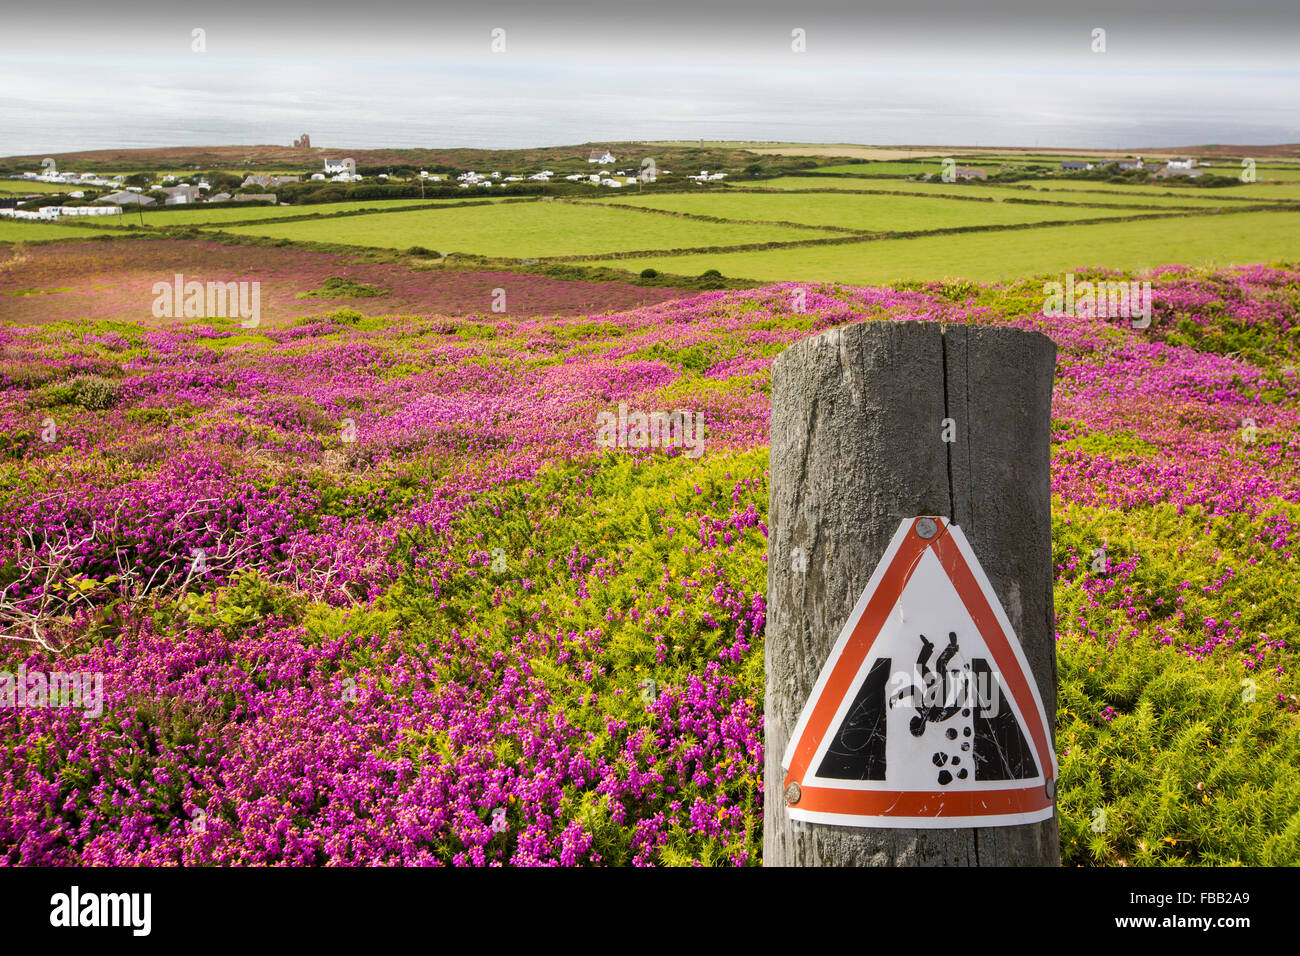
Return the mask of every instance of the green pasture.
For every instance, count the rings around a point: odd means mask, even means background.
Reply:
[[[95,237],[102,234],[99,229],[70,226],[50,222],[15,220],[7,218],[0,218],[0,242],[40,241],[52,239]]]
[[[837,281],[866,285],[909,279],[965,278],[980,281],[1003,280],[1017,275],[1076,270],[1091,266],[1135,270],[1167,264],[1220,265],[1300,259],[1300,211],[1239,213],[1086,225],[1057,226],[903,239],[876,240],[735,253],[643,257],[587,262],[636,272],[649,267],[666,273],[695,276],[714,268],[729,277],[769,281]]]
[[[500,257],[548,257],[663,249],[683,249],[826,238],[826,231],[766,224],[718,223],[645,213],[606,206],[557,202],[533,202],[514,204],[488,204],[303,221],[232,227],[229,233],[306,241],[402,249],[417,245],[440,251]]]
[[[230,207],[220,204],[210,206],[203,204],[169,207],[162,209],[145,209],[143,213],[143,225],[153,227],[163,227],[173,225],[205,225],[302,216],[323,216],[344,212],[356,212],[392,210],[407,208],[433,207],[438,204],[446,204],[448,200],[389,199],[377,200],[273,206],[269,205]],[[140,225],[141,219],[132,207],[123,217],[125,225]],[[474,201],[481,203],[500,202],[504,197],[474,197]],[[118,223],[101,223],[101,225],[118,225]]]
[[[1180,196],[1213,198],[1220,197],[1255,199],[1261,202],[1292,201],[1300,200],[1300,184],[1280,183],[1276,184],[1260,182],[1221,187],[1204,187],[1169,185],[1167,181],[1159,181],[1150,185],[1124,185],[1113,183],[1063,179],[1047,181],[1028,181],[1024,184],[1038,191],[1049,192],[1106,192],[1141,197],[1145,194],[1161,192]],[[1225,174],[1238,175],[1241,169],[1225,169]]]
[[[780,190],[811,190],[843,192],[906,192],[921,195],[938,195],[971,198],[1018,199],[1076,204],[1156,206],[1191,208],[1231,208],[1238,204],[1235,200],[1228,202],[1215,198],[1222,190],[1183,190],[1173,193],[1169,190],[1158,190],[1117,187],[1118,191],[1079,192],[1062,189],[1060,195],[1048,194],[1051,190],[1026,188],[1021,184],[1000,186],[969,183],[918,182],[909,180],[874,180],[808,176],[804,177],[785,177],[760,182],[734,183],[730,187],[765,188]],[[1260,196],[1260,202],[1273,201]]]
[[[1150,189],[1122,191],[1077,192],[1066,190],[1055,191],[1040,189],[1024,188],[1025,183],[1003,186],[972,183],[927,182],[902,182],[897,185],[901,190],[923,194],[1032,200],[1066,203],[1104,204],[1184,208],[1233,208],[1240,204],[1234,199],[1215,198],[1220,190],[1187,190],[1177,191]]]
[[[86,190],[97,191],[103,187],[93,187],[59,183],[52,183],[2,178],[0,182],[0,193],[11,195],[62,193],[78,190]]]
[[[735,191],[698,193],[654,194],[604,200],[612,206],[630,206],[738,220],[755,220],[825,226],[851,230],[905,232],[987,225],[1000,225],[1098,218],[1131,214],[1125,208],[1101,209],[1082,206],[966,202],[931,196],[900,196],[882,193],[757,194]]]
[[[811,172],[820,173],[868,176],[888,175],[911,176],[932,172],[937,174],[942,171],[944,159],[951,158],[957,165],[981,168],[993,173],[1001,166],[1017,167],[1027,165],[1027,161],[1020,159],[998,159],[989,157],[967,158],[949,154],[945,156],[925,159],[839,164],[818,167]]]

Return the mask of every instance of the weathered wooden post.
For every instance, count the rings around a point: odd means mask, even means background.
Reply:
[[[839,327],[793,345],[774,361],[772,385],[765,729],[765,865],[1060,865],[1054,749],[1056,666],[1053,618],[1049,469],[1050,409],[1056,350],[1048,336],[1009,328],[881,321]]]

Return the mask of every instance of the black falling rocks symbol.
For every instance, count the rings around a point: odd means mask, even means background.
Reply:
[[[960,711],[963,716],[969,716],[971,710],[964,705],[968,687],[964,681],[962,686],[953,685],[954,675],[947,666],[960,652],[956,632],[950,632],[948,643],[935,662],[935,672],[928,665],[936,646],[923,634],[919,635],[922,646],[916,661],[925,692],[919,696],[913,688],[912,697],[917,713],[909,722],[909,732],[917,738],[924,733],[927,723],[938,724],[949,721]],[[945,787],[955,779],[966,779],[969,775],[968,768],[960,767],[961,757],[938,750],[932,756],[932,761],[939,770],[936,782]],[[958,737],[958,729],[949,727],[944,734],[947,739],[954,740]],[[969,675],[959,674],[956,679],[963,679]]]
[[[995,693],[998,685],[986,659],[975,658],[962,674],[948,671],[948,665],[960,652],[955,632],[950,632],[948,643],[934,661],[934,671],[928,666],[936,645],[922,634],[917,666],[924,686],[905,688],[895,695],[893,703],[910,693],[916,712],[907,725],[912,736],[921,737],[927,724],[941,724],[958,715],[971,719],[971,725],[945,730],[945,738],[954,742],[953,753],[938,751],[932,755],[940,786],[972,777],[977,781],[1029,779],[1039,772],[1032,751],[1010,706],[986,707],[987,701],[966,700],[972,686],[988,687]],[[836,729],[816,774],[827,779],[886,780],[887,711],[890,703],[887,687],[893,659],[877,658],[862,683],[842,724]],[[961,681],[964,686],[955,689],[953,681]],[[926,699],[925,688],[932,688]]]

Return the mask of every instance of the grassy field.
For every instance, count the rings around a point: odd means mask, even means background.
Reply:
[[[729,188],[853,192],[909,192],[973,197],[1043,199],[1065,203],[1200,207],[1209,208],[1235,204],[1236,198],[1256,198],[1261,202],[1273,202],[1288,196],[1272,197],[1265,194],[1233,193],[1224,190],[1170,189],[1155,187],[1124,187],[1101,184],[1112,188],[1090,191],[1072,188],[1083,184],[1067,183],[1037,184],[1032,188],[1019,184],[1001,186],[970,183],[919,182],[905,179],[896,180],[837,177],[799,176],[750,181],[738,180],[729,184]],[[1225,204],[1224,197],[1235,200]],[[1039,195],[1043,193],[1057,193],[1061,195]],[[1046,188],[1060,185],[1058,189]]]
[[[0,242],[40,241],[53,239],[94,237],[103,233],[98,229],[63,225],[49,222],[12,220],[7,218],[0,218]]]
[[[30,194],[61,193],[80,188],[71,185],[22,180],[12,180],[4,177],[0,182],[0,193],[23,195]]]
[[[727,276],[760,280],[833,281],[866,284],[906,279],[964,278],[981,281],[998,280],[1029,273],[1066,271],[1092,265],[1131,270],[1172,263],[1208,265],[1295,259],[1300,253],[1300,211],[1243,213],[1122,223],[1054,227],[830,245],[738,253],[653,257],[606,261],[598,264],[636,271],[650,267],[666,273],[694,276],[715,268]]]
[[[888,183],[886,188],[920,194],[1031,200],[1098,205],[1145,206],[1188,208],[1231,208],[1239,204],[1236,200],[1222,198],[1205,192],[1186,190],[1174,193],[1167,190],[1146,189],[1141,192],[1074,192],[1062,190],[1057,194],[1044,195],[1045,190],[1033,190],[1018,184],[1002,186],[971,183],[958,183],[897,181]]]
[[[328,215],[341,212],[362,212],[366,210],[388,210],[428,206],[445,205],[449,200],[389,199],[300,205],[227,207],[198,205],[191,208],[172,207],[161,210],[145,210],[143,216],[144,226],[194,225],[217,224],[299,216]],[[123,225],[140,224],[140,217],[132,210],[124,216]],[[481,203],[501,202],[504,197],[475,197],[473,201]],[[102,223],[99,225],[120,225],[117,223]]]
[[[826,238],[826,231],[781,226],[716,223],[589,205],[537,202],[518,204],[477,206],[366,215],[333,219],[235,227],[229,232],[287,239],[401,249],[417,245],[440,251],[503,257],[549,257],[670,248],[681,249]]]
[[[1191,196],[1243,198],[1267,202],[1300,200],[1300,184],[1281,184],[1259,183],[1214,188],[1165,186],[1166,185],[1134,186],[1079,180],[1056,180],[1056,181],[1026,183],[1034,190],[1048,192],[1101,192],[1141,196],[1144,192],[1187,193]]]
[[[973,226],[1078,220],[1130,214],[1124,208],[1101,209],[1084,206],[1013,204],[997,202],[968,202],[936,197],[841,193],[795,194],[755,194],[737,191],[694,194],[668,194],[637,196],[606,200],[611,205],[623,205],[739,220],[743,219],[800,223],[856,230],[903,232]]]
[[[938,169],[943,153],[871,150],[842,152],[828,145],[817,156],[862,156],[866,163],[828,162],[817,170],[831,175],[797,175],[754,181],[737,174],[722,189],[676,192],[595,191],[587,201],[501,203],[503,198],[470,194],[455,200],[388,199],[295,206],[171,208],[65,225],[0,223],[0,241],[76,238],[141,225],[211,227],[234,235],[402,250],[416,245],[440,252],[503,258],[576,258],[637,272],[645,268],[692,276],[713,268],[730,277],[757,280],[835,280],[864,283],[942,275],[984,280],[1090,264],[1130,269],[1179,261],[1205,265],[1296,256],[1296,216],[1259,218],[1239,210],[1251,203],[1300,203],[1300,165],[1278,161],[1258,165],[1261,182],[1217,189],[1188,188],[1163,183],[1135,186],[1076,180],[1028,181],[1016,184],[917,182],[908,177]],[[953,236],[849,243],[824,242],[856,232],[921,232],[984,227],[993,230]],[[1042,225],[1167,212],[1219,212],[1223,217],[1053,226]],[[958,153],[952,157],[965,166],[1059,161],[1060,156]],[[709,252],[713,249],[806,241],[808,246]],[[746,144],[795,154],[800,144]],[[1222,175],[1237,172],[1235,159],[1209,167]],[[1035,227],[1023,231],[1004,228],[1022,224]]]
[[[1116,160],[1131,158],[1126,154],[1118,153],[1101,156],[1097,154],[1081,155],[1056,154],[1052,155],[1030,154],[975,154],[949,153],[960,163],[970,165],[985,163],[1028,164],[1054,166],[1066,161],[1074,161],[1091,162]]]
[[[921,161],[905,162],[901,161],[885,162],[872,162],[853,164],[841,164],[819,167],[813,172],[822,173],[868,176],[888,175],[893,176],[912,176],[928,172],[939,173],[942,169],[942,157]],[[1000,163],[980,160],[967,163],[958,161],[960,165],[968,165],[992,170],[998,167]]]
[[[1273,167],[1257,163],[1256,170],[1256,176],[1260,183],[1278,182],[1283,183],[1291,183],[1300,182],[1300,168],[1292,166],[1288,167]],[[1232,165],[1225,167],[1212,167],[1211,171],[1221,175],[1228,175],[1239,176],[1241,172],[1239,165]]]
[[[867,176],[889,175],[894,176],[912,176],[929,172],[937,174],[942,168],[942,158],[935,158],[922,161],[908,162],[872,162],[860,164],[839,164],[816,168],[813,172],[820,173]],[[984,158],[969,160],[953,157],[959,165],[984,168],[993,173],[1000,165],[1015,168],[1031,165],[1045,165],[1057,170],[1061,160],[1055,158],[1035,161],[1020,159],[1000,161]],[[1258,181],[1295,182],[1300,181],[1300,169],[1293,167],[1269,166],[1257,163],[1256,170]],[[1205,167],[1207,173],[1223,176],[1238,177],[1242,171],[1241,163],[1223,163]]]

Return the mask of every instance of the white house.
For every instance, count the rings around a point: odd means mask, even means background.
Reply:
[[[325,158],[324,161],[324,174],[352,172],[355,170],[355,162],[352,158],[332,159]]]
[[[1199,177],[1203,175],[1203,170],[1184,165],[1176,165],[1171,161],[1162,168],[1154,173],[1154,177],[1160,179],[1166,179],[1175,176],[1194,178]]]
[[[616,160],[612,153],[606,150],[592,150],[588,158],[588,163],[598,163],[602,165],[609,164],[613,164]]]
[[[116,206],[90,206],[72,207],[66,206],[58,207],[59,213],[61,217],[74,216],[89,216],[122,215],[122,207]]]

